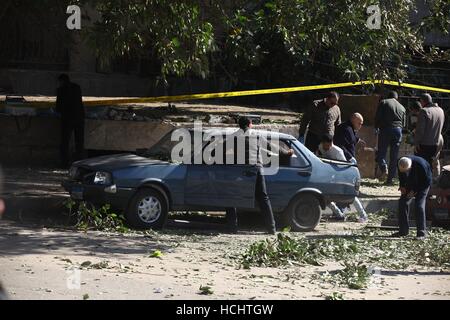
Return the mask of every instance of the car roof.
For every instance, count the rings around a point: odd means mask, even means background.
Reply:
[[[204,128],[200,130],[205,134],[213,136],[214,135],[229,135],[235,133],[240,128],[232,127],[223,128],[215,127],[211,127],[207,128]],[[275,138],[287,140],[291,140],[296,139],[291,135],[274,131],[258,129],[251,129],[254,134],[267,136],[271,138]],[[198,129],[191,128],[190,131],[198,131]]]

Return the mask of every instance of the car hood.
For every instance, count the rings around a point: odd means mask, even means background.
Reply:
[[[96,170],[102,170],[110,172],[120,169],[129,167],[142,166],[154,165],[163,164],[169,164],[169,162],[153,159],[142,157],[132,154],[118,154],[114,155],[102,156],[99,157],[91,158],[75,162],[73,166],[86,168]]]

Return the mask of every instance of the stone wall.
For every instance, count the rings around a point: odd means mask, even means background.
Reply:
[[[60,119],[51,117],[41,117],[15,116],[0,114],[0,163],[7,166],[53,166],[59,164],[60,127]],[[167,133],[174,128],[175,124],[163,121],[146,121],[148,122],[99,120],[85,119],[85,149],[92,150],[116,151],[120,152],[131,151],[142,148],[148,148],[157,142]],[[297,136],[298,125],[262,125],[257,127],[275,130]],[[190,123],[177,123],[176,126],[190,126]]]
[[[16,117],[8,115],[0,114],[0,163],[7,165],[18,165],[51,166],[59,163],[60,123],[58,118],[48,117]],[[88,150],[123,151],[134,151],[141,148],[147,148],[155,143],[175,126],[189,126],[193,123],[174,123],[162,121],[150,121],[146,122],[128,121],[94,120],[87,119],[85,130],[85,145]],[[373,121],[379,99],[379,96],[360,96],[342,95],[340,103],[344,122],[354,112],[359,112],[365,117],[365,123],[358,135],[367,143],[365,150],[358,149],[357,156],[360,170],[362,177],[373,177],[375,172],[375,155],[377,144],[376,137],[374,133]],[[298,137],[298,124],[264,124],[255,126],[255,128],[275,130]],[[413,153],[412,148],[403,143],[401,147],[400,156]]]
[[[60,123],[58,119],[41,117],[26,117],[22,116],[18,117],[4,115],[0,115],[0,164],[8,166],[50,166],[57,165],[59,157],[60,131]]]
[[[53,166],[59,164],[59,148],[61,135],[60,130],[60,119],[50,117],[37,117],[0,115],[0,164],[11,166]],[[147,148],[155,143],[174,127],[170,123],[162,122],[110,121],[85,119],[85,148],[91,150],[122,151],[134,151],[139,148]]]
[[[96,120],[87,119],[86,124],[85,133],[86,137],[85,148],[93,150],[128,151],[134,152],[136,149],[149,148],[161,139],[167,133],[175,127],[171,123],[162,121],[152,121],[148,122],[128,121]]]
[[[7,166],[53,166],[59,164],[60,124],[59,119],[47,117],[19,117],[0,115],[0,163]],[[92,150],[123,151],[134,151],[140,148],[148,148],[154,144],[174,127],[190,126],[190,123],[179,123],[175,124],[159,121],[146,122],[126,121],[94,120],[86,119],[85,140],[86,149]],[[373,126],[364,126],[360,132],[360,137],[366,141],[367,145],[366,150],[359,150],[357,156],[360,170],[362,177],[373,177],[375,170],[375,157],[376,139]],[[297,136],[298,132],[298,125],[265,124],[254,126],[259,129],[269,129]],[[405,144],[402,144],[400,155],[412,153],[412,149]]]

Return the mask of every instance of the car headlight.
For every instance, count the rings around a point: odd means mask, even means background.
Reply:
[[[73,166],[71,166],[69,170],[69,176],[71,179],[75,179],[77,175],[78,169],[77,167]]]
[[[112,183],[112,178],[110,173],[106,172],[96,172],[95,175],[94,180],[94,184],[96,184],[107,185]]]

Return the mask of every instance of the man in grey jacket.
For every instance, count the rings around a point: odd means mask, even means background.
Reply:
[[[437,155],[438,151],[439,142],[445,119],[444,111],[438,105],[433,103],[432,98],[429,94],[422,94],[420,97],[420,103],[422,106],[418,116],[417,127],[416,127],[414,140],[415,146],[415,155],[422,157],[432,166],[433,164],[433,158]]]

